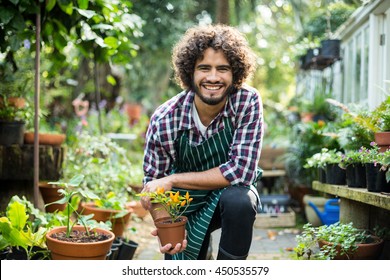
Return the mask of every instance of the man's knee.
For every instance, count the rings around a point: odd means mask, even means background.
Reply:
[[[222,193],[220,199],[220,208],[222,212],[235,214],[242,215],[256,215],[257,205],[257,197],[254,192],[247,188],[243,187],[227,187]]]

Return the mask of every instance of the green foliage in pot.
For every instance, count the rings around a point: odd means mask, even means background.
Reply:
[[[103,223],[98,223],[94,220],[92,220],[93,214],[84,216],[78,212],[78,203],[72,203],[72,198],[76,196],[87,199],[98,199],[98,196],[91,192],[91,191],[78,188],[84,179],[84,175],[76,175],[68,181],[49,182],[49,184],[54,184],[59,186],[63,186],[65,188],[57,190],[64,196],[61,199],[46,205],[45,206],[53,204],[62,204],[66,203],[66,209],[65,213],[66,217],[65,223],[67,228],[66,232],[66,236],[70,237],[72,230],[74,225],[78,224],[82,225],[85,229],[88,236],[92,230],[97,227],[106,229],[110,229],[110,227]],[[76,219],[72,219],[72,214],[76,215]]]
[[[338,222],[330,225],[325,225],[318,227],[314,227],[310,224],[304,224],[302,233],[296,237],[297,245],[294,250],[298,259],[304,259],[325,260],[334,259],[339,254],[348,258],[356,251],[358,244],[363,244],[373,242],[370,234],[354,227],[352,222],[347,224]],[[320,248],[317,245],[319,240],[329,242],[329,245],[325,245]],[[338,247],[340,248],[340,252],[338,254]]]
[[[62,178],[69,180],[75,174],[83,174],[86,178],[80,183],[80,187],[84,190],[88,190],[94,192],[98,197],[103,197],[108,193],[112,191],[118,196],[128,196],[128,192],[129,182],[132,175],[132,167],[130,161],[128,160],[126,150],[113,141],[109,138],[104,136],[93,136],[84,132],[80,134],[76,140],[68,149],[66,157],[64,161]]]
[[[126,207],[126,202],[128,201],[126,196],[119,196],[113,192],[109,192],[108,194],[104,195],[104,196],[94,200],[94,202],[95,206],[101,209],[119,210],[120,212],[116,213],[112,218],[121,218],[128,214],[128,211]]]
[[[47,258],[48,252],[45,243],[45,237],[47,230],[48,221],[46,220],[45,215],[33,206],[25,197],[21,198],[17,196],[13,196],[9,202],[7,207],[5,216],[0,217],[0,250],[13,247],[18,249],[21,248],[25,251],[28,259],[32,259],[35,255],[40,254],[41,259]]]
[[[22,108],[20,108],[13,106],[8,103],[7,98],[4,98],[3,105],[4,106],[0,106],[0,120],[2,121],[6,121],[10,122],[17,121],[29,122],[32,118],[33,116],[31,107],[27,104]],[[6,96],[0,93],[0,98],[2,98]]]
[[[331,161],[332,153],[336,150],[330,151],[326,148],[322,148],[320,153],[315,153],[315,154],[309,158],[306,159],[306,163],[304,166],[304,168],[325,168],[326,164],[330,162]]]
[[[373,115],[376,116],[377,122],[378,131],[383,132],[389,132],[390,130],[390,95],[388,95],[388,97],[373,111]]]

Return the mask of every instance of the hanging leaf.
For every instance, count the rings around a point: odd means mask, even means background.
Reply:
[[[91,10],[85,10],[77,8],[74,9],[77,10],[80,14],[81,15],[89,19],[96,15],[96,12]]]
[[[110,47],[114,49],[118,48],[118,39],[114,37],[107,37],[104,39],[104,43]]]

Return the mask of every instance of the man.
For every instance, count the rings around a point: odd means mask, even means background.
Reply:
[[[157,108],[151,119],[146,138],[144,165],[144,192],[154,192],[160,186],[167,190],[178,190],[189,191],[194,200],[191,204],[197,206],[195,211],[185,214],[188,218],[186,240],[172,248],[170,243],[159,250],[166,255],[166,259],[205,259],[211,232],[221,227],[221,236],[217,259],[246,259],[251,245],[253,225],[260,201],[254,184],[260,175],[257,168],[262,143],[263,119],[261,98],[256,90],[243,83],[252,74],[255,68],[256,59],[243,36],[234,28],[222,25],[190,28],[174,48],[172,58],[176,79],[184,90],[180,93]],[[143,197],[141,203],[156,219],[156,212],[148,197]]]

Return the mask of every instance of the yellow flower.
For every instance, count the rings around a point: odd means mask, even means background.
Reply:
[[[185,196],[181,196],[179,191],[173,192],[175,191],[165,191],[163,187],[158,187],[155,192],[144,192],[136,195],[141,196],[149,196],[152,200],[150,202],[160,204],[163,209],[166,210],[172,219],[174,221],[185,212],[193,198],[190,197],[189,192],[187,192]]]
[[[158,187],[156,193],[159,194],[164,194],[165,191],[163,187]]]
[[[186,201],[188,201],[188,203],[192,201],[193,199],[194,198],[190,198],[189,192],[187,190],[185,197]]]
[[[180,195],[179,191],[177,191],[174,196],[174,200],[173,198],[174,203],[178,203],[180,201],[179,198],[179,193]]]

